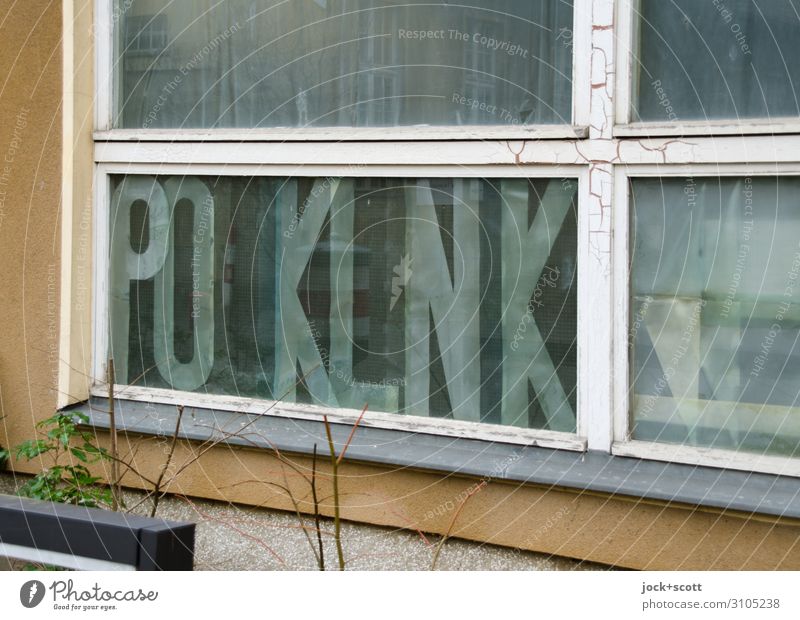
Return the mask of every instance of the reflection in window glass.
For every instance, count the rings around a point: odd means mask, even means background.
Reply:
[[[398,4],[387,0],[270,0],[257,3],[247,0],[164,2],[149,0],[118,0],[115,9],[118,79],[116,126],[130,128],[311,127],[354,126],[571,124],[572,24],[572,0],[468,0],[457,3]]]
[[[159,177],[112,176],[110,307],[111,342],[119,383],[320,404],[328,406],[378,411],[576,432],[576,181],[572,179],[451,179]]]
[[[638,5],[638,51],[634,47],[633,72],[632,120],[670,122],[684,120],[796,116],[800,115],[800,65],[795,61],[800,32],[800,3],[796,0],[731,0],[719,1],[677,0],[666,1],[644,0]]]
[[[639,179],[632,180],[633,238],[631,327],[633,388],[632,392],[633,438],[782,455],[797,455],[800,451],[800,230],[800,179],[795,177],[737,178]]]

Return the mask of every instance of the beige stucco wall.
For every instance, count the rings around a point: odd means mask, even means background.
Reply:
[[[61,236],[63,252],[60,274],[62,289],[65,293],[61,304],[60,331],[59,406],[87,399],[92,380],[91,371],[92,234],[93,230],[93,145],[94,107],[93,0],[63,0],[64,32],[62,51],[63,63],[62,83],[63,87],[62,129],[64,149],[62,153],[62,225]]]
[[[91,0],[76,0],[67,6],[74,27],[62,49],[62,3],[46,0],[0,1],[0,155],[4,160],[13,147],[12,162],[2,162],[0,172],[6,179],[0,217],[0,263],[3,267],[0,306],[0,391],[4,419],[0,425],[0,443],[7,446],[32,436],[34,422],[52,413],[57,404],[59,358],[62,393],[59,404],[85,397],[90,345],[91,220],[92,146],[91,142],[92,92]],[[800,523],[696,508],[492,481],[473,494],[458,513],[459,500],[477,481],[406,469],[396,470],[346,462],[341,479],[344,518],[457,536],[628,567],[658,569],[800,569]],[[302,508],[309,509],[309,489],[299,473],[263,451],[218,447],[209,452],[175,479],[169,490],[198,496],[285,509],[292,508],[285,493],[264,481],[282,485],[287,480]],[[135,453],[134,464],[147,478],[156,479],[165,458],[165,441],[134,438],[122,442],[122,454]],[[181,441],[171,470],[186,462],[197,447]],[[311,464],[308,458],[290,457],[294,466],[307,475]],[[142,482],[129,472],[123,482],[138,487]],[[62,50],[67,49],[66,79],[62,79]],[[14,463],[18,471],[35,471],[35,465]],[[62,88],[67,94],[67,113],[62,121]],[[323,485],[330,483],[325,464],[320,464]],[[331,514],[330,499],[323,501],[325,513]],[[59,260],[63,233],[65,263]],[[69,293],[58,298],[61,286]]]
[[[458,476],[447,476],[408,469],[394,469],[348,462],[339,473],[344,518],[387,526],[408,528],[460,537],[631,568],[704,570],[711,569],[800,569],[800,523],[664,503],[501,482],[493,479],[478,489],[479,481]],[[312,470],[309,458],[283,455],[288,464],[262,450],[219,447],[204,454],[197,463],[176,477],[169,490],[178,493],[287,510],[294,508],[286,492],[274,485],[289,486],[301,509],[310,511],[312,498],[306,480]],[[121,444],[122,454],[135,453],[135,467],[147,478],[156,479],[169,451],[168,441],[132,438]],[[322,455],[316,467],[320,473],[318,497],[324,498],[323,513],[332,515],[329,469]],[[181,441],[169,471],[176,472],[203,448]],[[135,474],[127,474],[127,483],[141,482]],[[471,489],[471,497],[460,505]]]
[[[49,0],[28,0],[21,2],[2,0],[0,4],[0,173],[0,266],[0,382],[1,414],[6,416],[0,423],[0,443],[6,446],[32,436],[34,422],[54,410],[56,403],[59,349],[60,214],[62,125],[61,120],[61,3]]]

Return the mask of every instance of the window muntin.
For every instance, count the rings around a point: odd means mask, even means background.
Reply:
[[[571,0],[492,1],[476,0],[457,4],[399,5],[383,0],[269,2],[253,13],[250,1],[171,3],[159,5],[156,17],[148,0],[127,0],[118,7],[116,25],[118,87],[114,126],[122,128],[347,127],[439,125],[571,124],[572,98],[572,48],[557,40],[559,33],[572,28],[573,10]],[[124,43],[141,40],[157,18],[168,30],[166,45],[156,56],[137,54]]]
[[[162,176],[112,175],[110,309],[111,349],[120,383],[358,408],[368,403],[371,410],[562,431],[576,432],[577,240],[576,181],[572,179],[446,179]]]
[[[631,438],[636,439],[792,457],[800,452],[800,309],[800,214],[796,199],[800,186],[800,177],[743,177],[635,178],[631,180],[631,243],[632,247],[630,332],[631,336]]]
[[[162,14],[155,15],[141,15],[128,17],[124,47],[127,54],[148,54],[154,57],[163,52],[167,45],[167,38],[166,15]]]
[[[800,32],[800,4],[795,0],[735,0],[699,2],[695,0],[675,0],[668,2],[644,1],[636,4],[634,16],[635,39],[638,49],[634,49],[631,68],[632,76],[631,121],[668,122],[699,120],[800,117],[800,67],[792,60]]]

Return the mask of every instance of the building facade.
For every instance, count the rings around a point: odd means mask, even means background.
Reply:
[[[179,458],[219,442],[170,487],[180,493],[285,509],[293,507],[287,495],[256,480],[284,479],[277,448],[303,472],[311,469],[313,451],[327,449],[323,419],[331,420],[339,447],[366,406],[342,467],[344,518],[438,533],[633,568],[799,568],[800,470],[800,213],[797,206],[800,127],[794,68],[785,56],[800,32],[794,3],[549,0],[410,5],[368,1],[192,2],[63,0],[8,7],[2,56],[8,78],[2,94],[4,163],[0,228],[8,277],[0,379],[6,446],[31,436],[34,422],[79,402],[104,438],[111,395],[123,443],[143,472],[158,472],[181,405]],[[304,510],[311,505],[300,480],[290,480]]]

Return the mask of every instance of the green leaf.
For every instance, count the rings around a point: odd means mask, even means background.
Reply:
[[[87,442],[82,446],[83,450],[91,454],[96,455],[101,458],[110,458],[110,454],[106,448],[97,446],[91,443]]]
[[[60,416],[61,414],[57,413],[51,417],[41,421],[35,425],[38,428],[43,428],[54,424],[58,424]]]
[[[24,571],[62,571],[69,570],[56,566],[52,565],[42,564],[26,563],[21,570]]]
[[[36,476],[21,487],[19,491],[20,495],[37,499],[51,500],[56,489],[56,485],[51,478],[51,473],[49,470]]]
[[[81,461],[88,462],[87,455],[85,451],[77,447],[73,447],[69,449],[73,456],[74,456]]]
[[[16,447],[17,458],[25,458],[27,461],[35,458],[41,454],[48,452],[55,448],[43,440],[28,440]]]
[[[43,471],[27,482],[18,490],[20,495],[49,501],[87,506],[96,506],[100,504],[112,505],[112,492],[106,487],[100,486],[101,478],[94,476],[84,464],[110,458],[107,450],[96,445],[96,437],[91,433],[77,429],[77,424],[89,424],[89,416],[81,412],[59,412],[36,425],[43,433],[45,439],[36,439],[23,442],[15,448],[17,456],[29,460],[36,458],[42,454],[52,452],[56,458],[55,465]],[[62,465],[58,462],[61,452],[67,450],[76,461]],[[9,452],[0,449],[0,458]],[[81,441],[83,445],[71,445]]]

